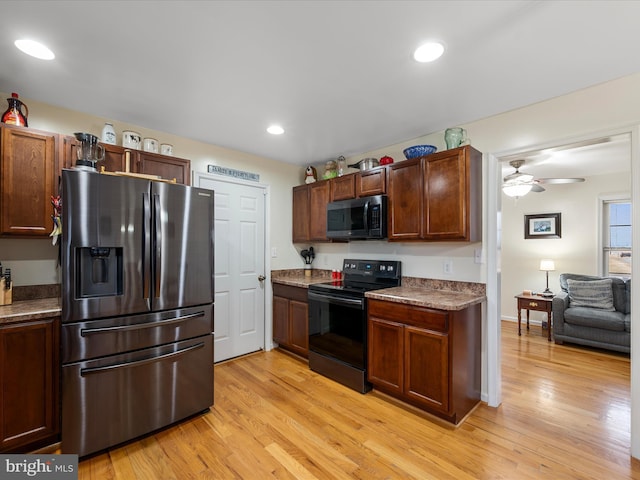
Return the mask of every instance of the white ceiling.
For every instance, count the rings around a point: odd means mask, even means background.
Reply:
[[[639,1],[117,1],[0,1],[0,91],[15,92],[26,98],[299,165],[322,162],[342,155],[350,156],[500,113],[640,71]],[[32,38],[50,45],[58,58],[50,62],[28,58],[12,45],[17,38]],[[446,46],[445,56],[431,64],[417,64],[410,54],[423,40],[440,39]],[[271,136],[264,131],[270,123],[279,123],[287,130],[283,136]]]

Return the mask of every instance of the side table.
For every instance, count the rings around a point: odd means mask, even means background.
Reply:
[[[518,319],[518,335],[521,336],[521,310],[526,309],[527,330],[529,330],[529,324],[530,310],[547,312],[548,322],[547,320],[548,341],[551,341],[551,329],[552,325],[551,321],[552,303],[553,298],[547,298],[537,295],[529,295],[521,294],[514,297],[517,299]]]

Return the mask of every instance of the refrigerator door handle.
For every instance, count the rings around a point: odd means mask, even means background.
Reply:
[[[143,298],[149,301],[150,295],[149,291],[150,285],[151,267],[150,263],[151,249],[151,213],[149,195],[148,193],[143,193],[143,214],[142,237],[143,242],[142,249],[142,256],[143,260],[142,271],[143,293]]]
[[[162,355],[132,362],[127,362],[100,367],[86,368],[80,370],[80,375],[85,376],[122,368],[128,368],[135,367],[146,364],[165,360],[184,355],[185,354],[191,351],[199,349],[204,347],[204,342],[202,342],[197,344],[177,351]]]
[[[160,297],[160,291],[162,271],[162,243],[161,206],[159,194],[154,194],[154,210],[155,246],[155,289],[154,294],[156,298]]]
[[[175,318],[154,322],[148,322],[140,324],[125,325],[112,327],[92,328],[82,329],[80,332],[81,336],[85,336],[100,333],[120,332],[132,330],[139,330],[149,328],[162,327],[173,324],[183,322],[183,321],[204,316],[204,312],[198,312],[193,314],[183,315]]]

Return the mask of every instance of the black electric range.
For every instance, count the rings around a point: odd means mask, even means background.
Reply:
[[[399,286],[401,282],[401,261],[345,259],[343,263],[343,279],[323,283],[310,285],[308,294],[309,306],[309,365],[311,369],[362,393],[368,392],[372,388],[367,379],[367,312],[365,294],[368,291]]]

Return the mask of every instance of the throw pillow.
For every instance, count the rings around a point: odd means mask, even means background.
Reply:
[[[612,283],[611,279],[607,279],[587,281],[568,279],[567,281],[570,306],[575,307],[580,306],[600,309],[608,311],[615,311],[613,303],[613,298]]]

